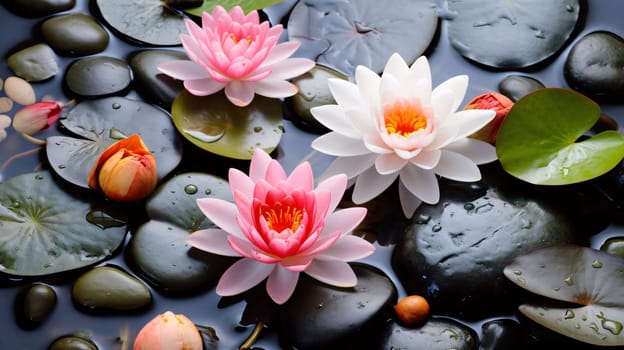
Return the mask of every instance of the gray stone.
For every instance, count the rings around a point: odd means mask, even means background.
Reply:
[[[77,95],[93,97],[115,94],[128,88],[132,80],[132,71],[129,65],[125,61],[112,57],[101,56],[81,59],[73,63],[67,70],[65,80],[68,88]]]
[[[37,44],[21,50],[11,55],[7,60],[9,68],[18,76],[28,81],[35,82],[42,81],[51,77],[58,73],[58,65],[56,61],[56,56],[52,49],[47,44]]]
[[[33,17],[49,15],[71,9],[75,6],[76,0],[13,0],[11,5],[14,10],[20,14]]]
[[[157,68],[158,65],[167,61],[188,59],[184,52],[172,50],[158,49],[140,51],[133,54],[129,62],[134,74],[136,90],[145,98],[150,101],[166,108],[170,107],[173,101],[180,92],[184,90],[183,82],[172,78],[160,72]]]
[[[93,17],[82,13],[71,14],[53,17],[43,22],[42,27],[42,33],[45,39],[54,50],[62,54],[77,56],[88,55],[98,53],[104,50],[108,46],[109,40],[109,35]]]
[[[404,326],[394,322],[389,322],[385,329],[381,338],[381,343],[378,349],[391,350],[409,350],[413,349],[440,350],[456,349],[457,350],[476,350],[478,338],[474,332],[469,328],[453,320],[440,318],[432,318],[421,326],[413,328]]]

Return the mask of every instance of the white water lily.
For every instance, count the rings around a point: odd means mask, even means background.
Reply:
[[[482,176],[477,165],[496,160],[495,148],[488,143],[467,137],[483,127],[495,117],[495,111],[478,109],[457,111],[465,95],[468,85],[468,77],[463,75],[450,78],[432,90],[432,83],[429,65],[426,57],[419,57],[410,68],[397,53],[390,57],[381,76],[363,66],[356,67],[355,83],[337,79],[329,80],[329,88],[337,104],[316,107],[311,110],[313,116],[332,131],[315,139],[311,145],[315,150],[337,157],[330,165],[324,175],[343,173],[355,181],[352,199],[357,205],[366,202],[381,194],[399,177],[399,192],[402,209],[406,217],[411,217],[422,202],[433,204],[438,202],[440,196],[437,175],[456,181],[470,182],[479,180]]]

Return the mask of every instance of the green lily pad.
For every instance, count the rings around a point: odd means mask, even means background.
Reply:
[[[211,13],[215,6],[220,5],[227,10],[231,9],[233,7],[238,5],[242,8],[244,13],[246,14],[254,10],[258,10],[281,2],[285,0],[204,0],[203,4],[198,7],[190,9],[185,9],[184,12],[197,16],[201,16],[201,12],[207,12]]]
[[[128,247],[128,255],[141,276],[157,288],[166,293],[173,294],[181,293],[186,294],[204,289],[219,278],[234,260],[229,258],[200,251],[191,247],[186,241],[190,233],[200,229],[214,227],[213,223],[202,213],[196,203],[197,198],[211,197],[234,201],[228,183],[224,180],[214,176],[200,173],[185,173],[176,176],[158,188],[145,204],[150,221],[140,226],[133,235]]]
[[[186,27],[184,23],[184,18],[167,6],[164,1],[158,0],[144,0],[138,1],[116,0],[97,0],[96,4],[104,20],[114,29],[118,32],[140,43],[145,44],[163,46],[181,45],[180,34],[186,33]]]
[[[580,11],[579,0],[511,0],[501,1],[479,0],[448,1],[448,9],[452,16],[448,23],[448,35],[451,46],[463,56],[482,64],[499,68],[513,69],[534,65],[547,59],[559,51],[570,37],[576,27]]]
[[[581,246],[565,245],[543,248],[515,258],[513,262],[504,269],[505,276],[517,285],[534,293],[550,298],[580,305],[579,307],[571,306],[558,307],[522,304],[519,309],[522,313],[534,321],[552,330],[577,340],[595,345],[608,346],[624,345],[624,335],[623,331],[624,317],[624,260],[604,252]]]
[[[154,155],[158,169],[158,178],[163,178],[177,166],[182,156],[182,140],[172,124],[170,116],[164,111],[146,103],[119,97],[110,97],[101,99],[85,101],[78,104],[69,112],[66,118],[61,120],[61,125],[78,136],[54,136],[49,138],[46,147],[47,156],[53,170],[69,182],[81,187],[88,188],[87,179],[90,171],[100,155],[109,145],[132,134],[139,134],[148,148]]]
[[[608,130],[583,140],[578,140],[600,119],[600,107],[594,102],[582,95],[571,90],[550,88],[537,91],[528,95],[516,102],[503,122],[497,136],[496,151],[501,164],[508,173],[530,183],[544,185],[563,185],[585,181],[604,174],[614,167],[624,156],[624,137],[616,131]]]
[[[110,257],[123,244],[126,231],[125,220],[113,218],[104,210],[94,209],[99,206],[87,200],[83,194],[73,193],[70,189],[61,187],[48,171],[20,175],[0,183],[0,271],[7,274],[21,276],[42,276],[77,269],[97,263]]]
[[[419,1],[405,0],[393,0],[390,7],[387,2],[375,0],[357,0],[334,1],[300,0],[290,14],[288,25],[289,40],[300,41],[302,44],[296,55],[315,59],[317,63],[331,67],[353,78],[356,66],[363,65],[378,73],[382,71],[389,57],[394,53],[399,53],[406,62],[410,63],[416,60],[430,45],[437,31],[438,21],[435,1],[423,0]]]
[[[174,100],[171,110],[174,122],[176,127],[181,134],[192,143],[205,150],[229,158],[249,160],[251,158],[255,149],[260,148],[269,153],[273,151],[279,143],[283,132],[283,123],[281,102],[277,99],[272,99],[260,96],[255,96],[253,102],[246,107],[237,107],[230,103],[226,98],[223,92],[207,96],[196,96],[184,91]]]

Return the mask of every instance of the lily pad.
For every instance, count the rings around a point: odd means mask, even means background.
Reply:
[[[595,345],[608,346],[624,345],[624,335],[623,331],[624,315],[624,260],[604,252],[585,247],[568,245],[543,248],[518,257],[504,269],[505,276],[517,285],[534,293],[557,300],[573,303],[581,306],[559,306],[521,305],[519,309],[522,313],[534,321],[552,330],[577,340]]]
[[[77,269],[97,263],[111,256],[123,244],[126,231],[125,221],[119,219],[115,219],[102,211],[93,209],[98,206],[84,198],[84,194],[73,193],[70,189],[61,187],[48,171],[20,175],[0,183],[0,271],[7,274],[21,276],[42,276]],[[108,225],[102,225],[98,218],[107,218]]]
[[[215,6],[220,5],[227,10],[228,10],[237,5],[241,7],[246,14],[254,10],[258,10],[281,2],[285,0],[204,0],[203,4],[198,7],[190,9],[185,9],[184,11],[190,14],[197,16],[201,16],[201,12],[211,12]]]
[[[159,179],[163,178],[177,166],[182,156],[182,140],[172,124],[170,116],[164,111],[146,103],[121,97],[112,97],[82,102],[75,106],[68,114],[66,118],[61,120],[61,125],[77,136],[54,136],[47,139],[46,150],[48,159],[52,167],[62,178],[80,187],[88,188],[87,179],[90,171],[101,153],[111,144],[132,134],[139,134],[156,159]]]
[[[479,0],[448,0],[448,10],[453,15],[448,24],[448,34],[452,47],[463,56],[482,64],[499,68],[513,69],[534,65],[550,57],[561,49],[570,37],[576,27],[580,10],[579,0],[511,0],[501,1]]]
[[[585,181],[604,174],[617,165],[624,156],[624,137],[615,130],[607,130],[581,141],[578,140],[600,119],[600,107],[594,102],[582,95],[571,90],[553,88],[540,90],[528,95],[516,102],[502,124],[497,137],[496,149],[499,160],[508,173],[530,183],[544,185],[563,185]]]
[[[262,148],[265,152],[270,153],[277,147],[283,133],[283,122],[281,104],[279,100],[258,96],[246,107],[237,107],[230,103],[226,98],[223,92],[207,96],[196,96],[184,91],[174,100],[171,109],[175,125],[180,133],[193,144],[207,151],[229,158],[249,160],[256,148]]]
[[[186,28],[182,16],[170,9],[166,5],[164,1],[158,0],[144,0],[138,1],[116,0],[97,0],[96,4],[104,20],[113,28],[120,33],[140,43],[145,44],[163,46],[181,45],[180,34],[186,33]]]
[[[331,67],[352,77],[357,65],[363,65],[378,73],[382,71],[390,55],[398,52],[408,64],[414,61],[430,46],[437,29],[438,21],[435,1],[423,0],[419,1],[405,0],[393,0],[391,7],[386,2],[375,0],[347,0],[338,2],[330,0],[300,0],[293,9],[288,22],[288,30],[289,40],[302,42],[297,55],[315,59],[317,63]]]

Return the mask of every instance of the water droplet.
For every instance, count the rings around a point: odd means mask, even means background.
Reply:
[[[561,290],[560,289],[559,287],[555,287],[554,289],[553,287],[553,291],[557,292]]]
[[[117,140],[121,140],[127,138],[127,136],[122,132],[120,130],[113,127],[109,130],[109,137],[112,139]]]
[[[564,319],[573,319],[575,317],[575,313],[571,310],[568,310],[565,312]]]
[[[575,324],[575,329],[580,329],[581,327],[582,326],[578,323]]]
[[[442,230],[442,226],[439,224],[437,224],[433,226],[432,229],[433,232],[438,232]]]
[[[38,180],[43,180],[44,178],[44,176],[40,174],[36,174],[38,175],[35,175],[35,179]]]
[[[522,271],[518,270],[516,270],[512,272],[516,275],[522,275]]]
[[[568,12],[572,12],[574,11],[574,7],[572,5],[568,4],[566,6],[566,11]]]
[[[598,325],[594,322],[592,322],[589,326],[589,328],[593,330],[597,333],[599,333],[599,329]]]
[[[421,214],[416,218],[415,223],[416,224],[426,224],[430,221],[431,217],[432,216]]]
[[[562,176],[567,176],[569,174],[570,170],[570,169],[566,167],[562,167],[560,170]]]
[[[263,128],[261,126],[257,126],[253,128],[253,130],[255,133],[259,133],[262,132]]]
[[[523,278],[519,278],[517,279],[518,283],[519,283],[523,285],[526,285],[526,280]]]
[[[221,129],[217,130],[213,130],[209,133],[202,130],[194,130],[184,129],[183,132],[192,137],[202,142],[210,143],[218,141],[225,135],[225,131]]]
[[[486,203],[475,208],[475,213],[477,213],[481,214],[486,213],[492,210],[494,206],[492,203]]]
[[[88,212],[86,216],[86,220],[90,223],[95,225],[103,229],[106,229],[112,227],[121,227],[127,224],[125,222],[114,218],[102,211],[95,210]]]
[[[614,320],[608,319],[605,317],[603,312],[600,312],[596,317],[600,319],[602,328],[608,331],[614,335],[619,335],[622,331],[623,327],[622,323],[619,322]]]
[[[204,193],[207,195],[210,195],[212,192],[212,190],[210,189],[206,189]]]
[[[591,266],[594,268],[602,268],[603,265],[601,261],[595,260],[592,264]]]
[[[121,104],[117,103],[113,103],[112,106],[113,109],[117,110],[121,108]]]
[[[574,283],[573,279],[571,277],[567,277],[564,281],[568,286],[572,286]]]
[[[285,129],[283,125],[278,125],[277,127],[283,134],[285,131]]]
[[[449,338],[452,339],[459,339],[459,334],[455,331],[449,328],[445,328],[442,333],[446,333],[449,334]]]
[[[317,309],[319,309],[323,308],[324,304],[323,303],[319,303],[315,305],[316,310]]]
[[[190,184],[188,186],[187,184],[184,188],[185,193],[186,193],[190,195],[194,194],[198,192],[198,189],[196,185]]]
[[[466,211],[471,211],[475,209],[475,205],[472,203],[465,203],[464,206],[463,206]]]
[[[59,169],[65,169],[66,167],[66,166],[61,164],[61,165],[58,166]]]

